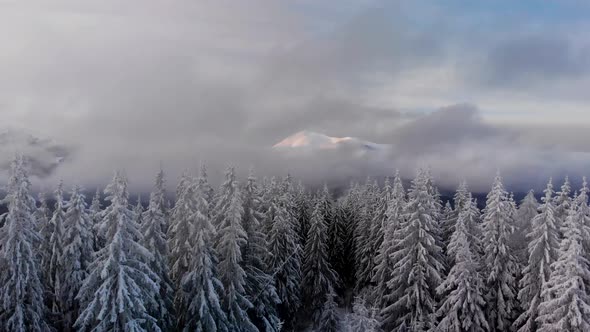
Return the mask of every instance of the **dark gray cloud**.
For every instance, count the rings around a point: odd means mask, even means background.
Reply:
[[[577,45],[567,35],[528,35],[503,41],[493,47],[489,54],[488,65],[490,80],[495,84],[526,84],[535,85],[545,80],[582,77],[588,74],[590,62],[590,45]]]

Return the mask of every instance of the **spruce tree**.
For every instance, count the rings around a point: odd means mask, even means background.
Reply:
[[[395,263],[391,258],[396,249],[397,243],[394,235],[402,223],[404,210],[406,203],[406,197],[399,171],[396,171],[392,190],[387,207],[385,224],[384,225],[384,239],[378,251],[376,258],[376,265],[373,280],[375,287],[374,292],[372,297],[375,303],[379,308],[383,308],[391,304],[384,299],[388,292],[388,283],[393,277],[393,268]]]
[[[538,309],[539,305],[542,300],[541,294],[543,286],[549,279],[551,271],[551,265],[556,261],[559,248],[559,233],[556,226],[553,194],[554,194],[552,182],[550,179],[544,192],[545,196],[542,200],[542,204],[539,209],[540,213],[533,218],[532,223],[532,230],[527,236],[529,241],[528,250],[529,255],[527,264],[523,272],[523,277],[520,282],[520,289],[518,295],[518,299],[523,312],[514,323],[514,328],[521,332],[532,332],[538,330],[535,321],[538,315]]]
[[[227,317],[221,305],[224,289],[217,272],[218,259],[214,247],[214,241],[217,233],[211,222],[210,204],[211,194],[206,175],[202,168],[201,173],[194,189],[195,196],[194,225],[192,232],[189,236],[194,242],[189,255],[190,259],[187,273],[182,277],[180,291],[176,299],[179,318],[179,327],[184,331],[201,331],[205,332],[214,331],[224,332],[229,330]]]
[[[289,209],[290,205],[288,200],[292,197],[284,191],[272,190],[277,194],[273,196],[267,196],[270,200],[269,208],[267,212],[267,217],[269,230],[267,234],[269,252],[273,253],[268,259],[267,264],[274,278],[276,290],[281,301],[279,307],[279,315],[288,327],[293,324],[293,319],[301,303],[300,291],[301,277],[301,248],[298,239],[297,230],[291,219],[293,217],[290,213]]]
[[[568,216],[572,201],[571,194],[571,186],[570,182],[569,177],[566,176],[563,184],[560,189],[560,191],[556,193],[554,200],[556,225],[559,231],[560,239],[563,238],[563,234],[562,229],[567,217]]]
[[[360,196],[361,198],[359,202],[356,228],[354,236],[355,243],[356,271],[356,291],[359,292],[370,284],[374,266],[374,258],[373,245],[371,242],[371,231],[374,220],[374,211],[376,211],[378,204],[378,187],[376,183],[367,178],[367,182],[364,187]]]
[[[410,326],[416,331],[425,331],[433,326],[432,316],[436,308],[436,289],[442,281],[441,274],[444,268],[442,252],[437,240],[437,205],[434,193],[429,187],[429,179],[426,171],[420,170],[417,176],[412,182],[408,202],[404,214],[404,221],[395,233],[394,238],[398,245],[390,257],[395,263],[392,274],[393,278],[388,282],[389,291],[386,300],[392,303],[381,311],[382,323],[386,329],[398,328],[403,325]]]
[[[64,280],[64,261],[62,260],[64,251],[64,225],[65,215],[63,195],[63,183],[60,182],[55,192],[55,198],[56,202],[52,218],[50,221],[53,231],[50,237],[49,244],[50,254],[46,257],[50,258],[44,263],[45,275],[47,284],[48,306],[56,322],[55,326],[61,328],[63,309],[63,304],[61,300],[62,289]]]
[[[94,249],[94,236],[92,230],[93,223],[90,218],[84,196],[80,187],[75,186],[72,191],[70,199],[66,206],[67,208],[65,215],[63,246],[64,245],[63,255],[61,259],[63,263],[63,284],[62,291],[59,295],[64,315],[64,322],[63,327],[65,331],[71,331],[80,310],[80,304],[76,297],[83,283],[87,276],[87,269],[92,261]]]
[[[94,251],[97,251],[104,246],[104,240],[100,238],[98,229],[99,229],[102,218],[101,194],[100,189],[97,188],[94,196],[92,200],[89,213],[92,223],[92,230],[94,238],[93,242],[94,244]]]
[[[49,289],[48,280],[46,276],[47,267],[51,259],[51,239],[54,229],[54,225],[50,222],[52,218],[52,212],[48,205],[46,194],[42,193],[40,196],[40,202],[41,204],[39,209],[35,211],[36,227],[39,230],[40,238],[35,248],[39,251],[35,253],[39,257],[40,267],[42,270],[43,281],[45,290]],[[49,294],[47,294],[46,298],[50,298]]]
[[[135,223],[141,226],[141,225],[143,222],[143,213],[144,211],[141,200],[141,196],[139,195],[138,195],[135,207],[133,211],[134,213],[134,219]]]
[[[310,223],[306,245],[304,249],[303,270],[303,283],[306,296],[305,307],[310,313],[315,327],[319,326],[322,308],[325,302],[326,296],[336,283],[338,278],[336,273],[332,268],[329,261],[327,243],[327,227],[323,213],[324,208],[322,202],[318,201],[314,209]]]
[[[40,236],[35,227],[34,212],[36,208],[34,199],[30,194],[31,186],[22,156],[17,156],[11,164],[10,176],[7,187],[7,195],[1,202],[7,205],[8,211],[3,217],[5,224],[0,230],[0,277],[0,330],[7,332],[42,331],[51,331],[45,319],[46,309],[43,299],[43,286],[40,279],[41,273],[36,256],[34,243],[40,240]]]
[[[159,277],[159,293],[156,299],[156,305],[149,308],[151,316],[158,320],[158,324],[162,330],[166,331],[171,330],[175,323],[175,319],[173,307],[174,295],[174,288],[173,283],[169,276],[168,253],[168,247],[164,230],[167,224],[166,220],[164,178],[164,173],[161,169],[157,175],[153,190],[150,196],[149,204],[141,219],[142,221],[140,226],[142,235],[142,239],[141,243],[154,257],[149,263],[151,270]],[[139,209],[136,208],[135,213],[140,213]]]
[[[539,203],[536,198],[533,190],[530,190],[526,196],[523,199],[517,210],[515,221],[515,231],[513,237],[513,247],[516,251],[515,253],[519,260],[520,265],[525,266],[529,256],[527,248],[528,242],[527,236],[531,231],[532,225],[532,221],[538,213]]]
[[[495,179],[491,190],[487,197],[487,201],[483,216],[483,242],[484,252],[483,263],[486,268],[484,272],[486,279],[486,292],[485,297],[487,305],[486,311],[490,331],[505,331],[511,326],[516,306],[516,276],[518,272],[517,260],[510,247],[510,238],[514,231],[512,215],[512,205],[502,183],[502,179],[498,173]]]
[[[441,216],[442,216],[441,222],[442,236],[444,246],[443,249],[446,250],[450,241],[451,237],[455,230],[455,226],[457,222],[456,213],[453,209],[449,200],[444,206]]]
[[[243,250],[243,260],[242,264],[246,275],[246,282],[245,286],[246,296],[253,306],[251,313],[252,321],[256,324],[260,331],[271,332],[276,332],[280,331],[281,323],[277,310],[277,306],[280,302],[274,283],[274,279],[269,273],[269,269],[266,263],[272,254],[268,250],[268,246],[265,236],[261,230],[261,222],[264,218],[262,199],[262,195],[252,170],[244,190],[244,199],[243,201],[244,211],[242,223],[248,239],[248,241]]]
[[[320,324],[318,328],[318,332],[341,332],[341,327],[340,318],[337,311],[338,308],[335,299],[336,299],[336,295],[333,289],[329,289],[331,290],[326,294],[326,299],[322,309]]]
[[[484,310],[485,301],[483,297],[483,279],[479,272],[478,258],[472,251],[472,247],[469,241],[470,236],[468,226],[469,220],[468,212],[471,207],[465,203],[455,226],[455,230],[450,239],[448,252],[453,254],[452,260],[454,264],[445,280],[437,289],[438,294],[445,297],[436,314],[440,319],[436,331],[484,332],[489,330]]]
[[[298,232],[300,239],[302,248],[305,244],[306,238],[308,232],[312,209],[310,196],[301,182],[299,182],[297,188],[296,187],[295,199],[297,223],[299,225]],[[263,204],[264,207],[264,201]]]
[[[176,201],[171,213],[171,220],[167,235],[169,251],[170,276],[176,285],[179,285],[182,278],[188,270],[192,248],[192,244],[194,239],[190,237],[194,222],[195,212],[194,181],[189,175],[184,173],[178,185]],[[200,179],[204,179],[201,175]]]
[[[586,253],[582,244],[584,233],[584,222],[585,216],[579,207],[587,200],[586,193],[582,192],[573,202],[564,226],[564,238],[561,242],[558,259],[552,264],[550,278],[543,286],[542,295],[543,300],[538,307],[539,315],[536,320],[539,332],[559,332],[563,331],[574,332],[581,332],[590,330],[590,297],[587,290],[590,285],[590,263],[586,258]]]
[[[345,332],[378,332],[382,330],[379,328],[378,311],[376,308],[368,308],[365,300],[360,297],[355,297],[352,308],[352,313],[347,314],[343,324]],[[397,331],[406,331],[401,329]]]
[[[225,181],[221,187],[215,208],[218,231],[217,251],[220,257],[219,266],[219,275],[225,289],[224,306],[227,315],[229,331],[259,331],[251,321],[247,311],[253,307],[252,303],[246,298],[245,284],[246,275],[242,265],[242,254],[241,250],[247,243],[247,235],[242,226],[242,218],[244,213],[241,193],[232,166],[226,170]]]
[[[159,291],[159,278],[151,269],[148,263],[154,259],[152,254],[138,242],[142,237],[138,226],[133,219],[133,211],[129,208],[126,178],[117,171],[112,181],[105,190],[108,200],[111,204],[106,208],[100,230],[100,234],[105,240],[105,247],[98,251],[88,269],[88,275],[83,284],[77,297],[82,302],[82,311],[75,324],[76,329],[83,331],[88,330],[99,332],[108,331],[160,331],[157,322],[157,318],[150,315],[148,308],[155,306]]]

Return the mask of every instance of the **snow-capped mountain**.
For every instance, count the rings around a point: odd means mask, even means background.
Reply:
[[[379,144],[363,140],[353,137],[334,137],[319,133],[308,131],[301,131],[280,141],[272,147],[276,149],[320,149],[337,149],[343,147],[357,147],[365,150],[376,151],[386,149],[390,146],[386,144]]]
[[[375,155],[384,156],[391,146],[387,144],[380,144],[367,141],[354,137],[333,137],[320,133],[308,131],[301,131],[280,141],[273,146],[273,149],[284,152],[299,152],[338,151],[342,150],[348,152],[353,156]]]

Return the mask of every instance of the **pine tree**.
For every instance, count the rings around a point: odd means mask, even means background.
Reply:
[[[562,331],[579,332],[590,330],[590,297],[587,292],[590,284],[590,262],[585,258],[586,254],[582,245],[585,215],[579,208],[587,198],[583,191],[574,201],[564,225],[565,236],[560,245],[558,260],[552,264],[550,278],[543,286],[542,295],[543,301],[539,306],[539,315],[536,321],[539,332],[558,332]]]
[[[35,220],[35,229],[40,233],[46,226],[48,224],[52,214],[50,209],[48,205],[46,193],[40,192],[38,196],[39,206],[36,210],[34,214]],[[47,243],[49,239],[50,233],[47,240]],[[42,238],[41,242],[44,240]],[[41,244],[39,241],[39,245]]]
[[[242,265],[242,255],[241,248],[247,244],[247,235],[242,226],[242,218],[244,213],[241,193],[237,182],[235,178],[234,169],[231,167],[226,170],[225,180],[220,189],[215,209],[218,228],[218,234],[217,251],[220,257],[219,266],[219,275],[225,289],[224,305],[227,315],[229,331],[258,331],[246,312],[254,306],[246,297],[245,282],[246,275]]]
[[[49,222],[53,216],[51,210],[48,206],[47,198],[45,193],[40,193],[40,208],[35,211],[36,228],[39,229],[40,239],[34,247],[39,250],[35,254],[39,257],[40,267],[43,271],[47,271],[45,266],[48,266],[51,259],[51,244],[50,240],[54,230],[53,224]],[[43,278],[44,288],[47,289],[49,288],[47,281],[45,272],[42,272]]]
[[[442,251],[437,241],[437,228],[436,211],[437,205],[435,197],[429,187],[429,179],[426,171],[420,170],[417,176],[412,182],[412,186],[409,193],[409,199],[404,214],[405,220],[394,234],[394,238],[398,244],[390,257],[395,263],[393,269],[392,278],[388,283],[389,292],[385,300],[393,303],[381,311],[383,326],[389,329],[403,325],[411,326],[416,331],[424,331],[432,327],[432,316],[436,308],[436,288],[441,284],[441,274],[444,270]]]
[[[353,311],[345,317],[343,325],[345,327],[344,332],[376,332],[381,331],[379,328],[379,321],[377,318],[377,310],[374,308],[367,308],[365,300],[360,297],[356,297],[353,304]]]
[[[378,201],[377,188],[376,184],[367,179],[367,181],[361,195],[363,199],[359,201],[358,212],[358,217],[354,237],[355,242],[356,272],[357,285],[356,286],[356,291],[359,292],[369,285],[371,279],[374,266],[374,258],[373,247],[371,241],[371,231],[374,218],[373,213],[376,209]]]
[[[97,251],[104,246],[104,239],[99,238],[98,231],[102,218],[101,194],[100,189],[97,188],[94,196],[92,200],[89,213],[92,223],[92,231],[94,235],[94,241],[93,239],[94,247],[94,251]]]
[[[393,267],[395,262],[390,259],[396,248],[397,242],[394,238],[394,234],[399,228],[402,223],[404,210],[406,203],[406,197],[399,171],[396,171],[391,195],[387,206],[386,217],[384,228],[384,239],[378,251],[376,258],[376,265],[373,280],[375,287],[374,293],[372,297],[375,303],[380,309],[392,304],[385,301],[385,296],[388,292],[388,282],[392,279]]]
[[[155,300],[159,293],[159,277],[149,268],[149,262],[154,259],[153,255],[138,242],[142,237],[138,226],[133,219],[133,213],[129,208],[128,200],[127,179],[117,171],[112,182],[105,190],[108,200],[111,204],[105,211],[103,220],[100,225],[100,234],[105,240],[106,245],[96,253],[95,258],[88,268],[89,273],[83,284],[77,297],[81,301],[83,310],[75,323],[75,328],[82,331],[89,330],[98,332],[109,331],[160,331],[156,318],[150,315],[147,308],[157,305]]]
[[[531,231],[532,225],[532,221],[538,213],[539,203],[536,198],[533,190],[530,190],[521,203],[517,211],[515,221],[515,232],[512,238],[513,243],[512,246],[516,251],[515,253],[519,259],[519,263],[524,266],[525,266],[528,259],[527,240],[527,236]]]
[[[46,309],[43,299],[43,286],[40,279],[41,274],[35,252],[34,243],[40,240],[40,235],[35,229],[35,223],[34,212],[36,207],[34,198],[30,194],[31,187],[22,156],[17,156],[11,165],[11,170],[7,188],[7,195],[1,202],[7,205],[8,211],[1,219],[5,219],[5,224],[0,230],[0,241],[1,245],[0,254],[0,330],[7,332],[51,331],[45,320]]]
[[[174,291],[173,283],[169,276],[168,253],[168,247],[164,231],[167,223],[166,220],[164,178],[164,173],[161,169],[157,175],[153,191],[150,195],[149,207],[143,213],[141,226],[142,239],[141,243],[155,258],[149,263],[151,270],[159,277],[159,293],[156,299],[157,305],[150,308],[150,315],[158,320],[158,324],[162,330],[166,331],[171,330],[175,323],[174,310],[173,311]],[[141,213],[137,207],[135,213]]]
[[[134,221],[136,224],[141,225],[143,222],[143,214],[144,210],[141,201],[141,197],[142,196],[138,195],[136,205],[133,211],[134,213]]]
[[[292,325],[294,317],[301,303],[300,293],[301,275],[301,248],[298,239],[297,230],[291,219],[293,217],[289,211],[290,205],[288,201],[291,197],[287,192],[277,190],[275,196],[267,196],[270,200],[269,207],[266,219],[272,218],[268,223],[269,230],[267,234],[269,252],[273,253],[268,259],[267,264],[274,277],[276,290],[282,303],[278,306],[280,318],[288,325]]]
[[[392,193],[392,189],[388,178],[386,179],[384,187],[382,191],[376,193],[375,202],[375,209],[372,215],[372,220],[370,226],[369,245],[367,255],[369,259],[367,270],[362,278],[372,282],[375,277],[376,258],[383,243],[384,237],[384,226],[387,220],[387,216],[389,200]]]
[[[171,214],[171,220],[167,235],[170,254],[169,258],[170,270],[170,275],[175,284],[179,285],[181,280],[188,270],[192,248],[193,239],[191,237],[195,214],[194,181],[185,173],[182,177],[178,185],[177,192],[177,198]],[[199,179],[204,179],[201,175]]]
[[[201,331],[205,332],[214,331],[224,332],[228,331],[228,322],[227,317],[221,305],[221,300],[224,293],[224,289],[217,272],[217,266],[218,262],[217,255],[213,247],[216,231],[211,222],[210,205],[211,194],[207,181],[206,172],[202,170],[194,190],[195,195],[194,226],[189,236],[194,242],[189,255],[190,259],[188,271],[181,280],[180,292],[177,297],[177,305],[179,317],[179,326],[184,331]]]
[[[62,260],[64,251],[64,222],[65,218],[63,194],[63,183],[60,182],[55,192],[55,196],[56,202],[52,218],[50,221],[53,231],[50,237],[49,244],[50,255],[46,256],[50,259],[45,262],[44,266],[47,285],[48,297],[48,304],[50,309],[56,320],[61,321],[55,325],[60,326],[63,313],[63,305],[60,296],[64,290],[62,290],[64,279],[63,270],[64,272],[64,261]]]
[[[471,245],[469,241],[470,234],[468,229],[470,205],[464,204],[463,210],[460,214],[450,241],[448,252],[452,253],[452,260],[454,264],[445,280],[437,289],[438,295],[445,295],[444,300],[437,311],[437,315],[440,319],[436,331],[484,332],[489,330],[484,311],[485,301],[483,297],[483,279],[479,272],[479,267],[477,256],[473,254]]]
[[[556,225],[560,235],[560,239],[563,238],[562,229],[568,215],[572,200],[571,195],[571,185],[567,175],[561,188],[560,191],[556,193],[554,200]]]
[[[75,186],[72,191],[70,199],[66,206],[64,234],[63,241],[64,248],[62,257],[60,258],[63,264],[63,285],[61,294],[59,294],[64,314],[64,330],[68,331],[72,330],[73,325],[79,314],[80,304],[76,297],[83,283],[87,276],[87,270],[92,260],[92,256],[94,251],[94,237],[92,231],[93,224],[89,216],[84,194],[81,191],[80,187]]]
[[[302,248],[305,244],[307,233],[309,228],[309,224],[311,216],[311,200],[309,196],[302,183],[299,182],[296,190],[295,199],[297,222],[299,226],[297,231],[299,235],[301,242]]]
[[[505,331],[510,327],[514,313],[516,294],[516,287],[517,261],[510,247],[510,238],[514,232],[511,203],[502,183],[499,173],[495,178],[492,189],[488,195],[483,217],[484,256],[483,261],[486,267],[484,274],[486,278],[486,295],[488,323],[491,331]]]
[[[268,273],[269,269],[266,262],[272,254],[268,250],[268,245],[266,241],[265,236],[261,231],[261,222],[264,216],[260,190],[252,170],[244,190],[244,201],[243,199],[244,213],[242,223],[248,239],[248,241],[243,250],[243,267],[246,274],[246,282],[245,286],[246,296],[253,306],[252,311],[252,320],[258,326],[259,330],[269,332],[278,332],[281,328],[281,322],[277,310],[277,306],[280,302],[274,283],[273,277]]]
[[[447,201],[443,209],[441,216],[442,216],[441,223],[443,244],[445,251],[450,241],[451,237],[455,230],[455,226],[458,218],[455,218],[456,214],[451,205],[450,201]]]
[[[335,299],[336,299],[336,295],[332,288],[326,295],[326,299],[322,310],[319,328],[318,327],[318,332],[337,332],[341,331],[340,320],[337,310],[337,305]]]
[[[315,326],[319,326],[321,315],[321,311],[327,294],[333,288],[337,281],[337,277],[336,273],[332,268],[329,261],[327,244],[327,226],[324,217],[324,209],[322,202],[318,200],[312,214],[306,245],[304,249],[303,270],[303,283],[306,296],[306,309],[308,309]]]
[[[355,280],[354,241],[353,233],[354,231],[354,222],[348,198],[342,198],[334,204],[334,222],[337,226],[330,232],[338,234],[337,238],[338,244],[333,244],[330,261],[339,278],[339,283],[334,287],[338,292],[343,293],[349,288],[354,287]]]
[[[557,258],[559,246],[559,233],[556,227],[554,202],[553,197],[554,192],[552,182],[550,179],[544,192],[545,196],[540,207],[540,213],[533,218],[532,223],[532,231],[526,236],[530,241],[528,247],[528,251],[529,255],[528,262],[523,272],[523,277],[520,282],[520,290],[518,294],[518,298],[523,312],[514,324],[514,328],[518,329],[518,332],[532,332],[537,330],[535,321],[538,315],[538,308],[541,301],[541,293],[543,286],[549,279],[551,271],[550,268]]]

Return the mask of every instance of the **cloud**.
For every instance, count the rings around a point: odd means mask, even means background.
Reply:
[[[553,36],[544,34],[522,36],[503,41],[494,47],[489,54],[488,64],[490,79],[496,84],[534,84],[539,80],[546,80],[583,77],[588,74],[590,50],[587,46],[578,47],[568,36],[560,35]]]
[[[585,63],[585,36],[576,35],[567,21],[549,35],[546,27],[530,29],[537,17],[520,17],[507,27],[496,24],[501,13],[486,12],[490,16],[472,15],[473,7],[444,6],[432,1],[351,1],[342,6],[324,5],[305,0],[294,3],[258,0],[242,4],[231,1],[175,0],[163,4],[153,0],[131,1],[122,6],[116,1],[86,2],[59,0],[50,3],[14,2],[0,5],[0,34],[3,51],[0,60],[0,110],[4,123],[31,131],[75,150],[59,168],[39,168],[48,184],[60,177],[89,185],[106,183],[114,168],[125,168],[135,185],[148,187],[161,162],[172,179],[206,159],[214,170],[230,162],[245,170],[255,164],[261,174],[280,174],[290,170],[312,178],[337,174],[340,178],[363,173],[385,173],[396,167],[405,167],[409,177],[418,163],[430,163],[451,185],[450,171],[492,177],[498,167],[519,175],[520,169],[550,160],[550,169],[576,167],[578,160],[567,154],[563,162],[551,159],[559,150],[583,152],[584,147],[572,136],[567,143],[539,143],[537,129],[516,124],[510,127],[489,124],[504,114],[511,121],[516,109],[525,121],[538,120],[553,123],[554,118],[583,122],[590,74],[578,68]],[[390,163],[370,163],[361,159],[347,164],[347,152],[338,152],[313,161],[284,160],[269,152],[269,147],[281,139],[305,128],[336,136],[352,136],[396,146]],[[526,59],[527,54],[542,53],[547,55]],[[514,36],[514,29],[524,27],[522,35]],[[453,105],[439,111],[433,111],[445,105]]]
[[[60,165],[70,160],[74,151],[71,147],[59,144],[49,139],[43,139],[32,135],[25,132],[13,129],[0,130],[0,170],[4,171],[8,170],[11,161],[17,153],[22,154],[25,158],[30,169],[30,174],[40,178],[47,178],[54,174]]]

